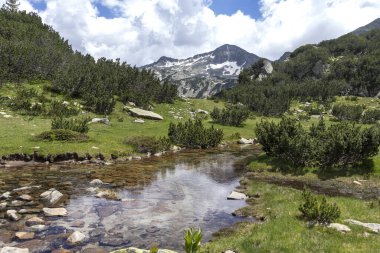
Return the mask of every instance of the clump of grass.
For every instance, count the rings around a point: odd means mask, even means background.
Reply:
[[[86,141],[88,140],[88,136],[82,133],[79,133],[74,131],[62,129],[54,129],[56,130],[46,131],[38,135],[35,139],[38,141],[64,141],[81,142]]]
[[[136,152],[143,153],[157,153],[163,151],[169,150],[171,145],[170,141],[169,139],[165,137],[161,137],[157,139],[156,137],[144,136],[138,136],[136,137],[132,137],[125,140],[124,143],[133,147]]]
[[[87,118],[76,118],[66,119],[62,117],[57,117],[52,120],[51,127],[52,130],[57,129],[62,129],[69,130],[81,133],[87,133],[89,130],[88,122],[90,121],[90,118],[86,117]]]

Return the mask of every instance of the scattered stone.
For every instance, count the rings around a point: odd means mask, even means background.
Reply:
[[[160,229],[158,227],[154,226],[148,228],[147,227],[146,232],[151,233],[156,233],[160,231]]]
[[[6,215],[9,219],[13,221],[17,221],[21,219],[22,218],[18,215],[16,210],[8,210],[6,213]]]
[[[28,226],[40,225],[44,225],[45,223],[45,221],[38,217],[33,217],[29,219],[24,223]]]
[[[196,112],[196,113],[208,115],[209,113],[210,112],[200,109],[199,108]]]
[[[85,222],[81,220],[78,220],[74,221],[71,225],[71,227],[83,228],[85,224]]]
[[[357,185],[362,185],[362,183],[360,183],[360,182],[355,180],[355,181],[352,182]]]
[[[0,211],[5,211],[7,206],[7,203],[5,202],[1,203],[0,204]]]
[[[95,179],[91,181],[90,184],[91,185],[103,185],[104,184],[103,181],[102,181],[99,179]]]
[[[97,187],[90,187],[86,189],[87,192],[94,193],[98,191],[100,189]]]
[[[29,240],[34,238],[35,234],[34,232],[16,232],[15,235],[17,239],[22,240]]]
[[[32,201],[33,199],[34,198],[29,195],[25,194],[22,195],[17,198],[24,201]]]
[[[0,242],[7,243],[5,244],[10,243],[11,243],[14,236],[14,232],[10,231],[3,231],[5,232],[0,232]]]
[[[98,247],[92,247],[84,249],[83,248],[82,253],[108,253],[108,251],[102,248]]]
[[[92,119],[90,123],[99,123],[103,124],[110,125],[110,122],[108,118],[96,118]]]
[[[255,142],[254,139],[248,139],[242,138],[238,141],[238,144],[247,145],[255,144],[253,143]]]
[[[235,252],[231,250],[228,250],[223,253],[235,253]]]
[[[139,156],[133,156],[132,159],[135,160],[141,160],[143,159]]]
[[[154,156],[156,157],[160,157],[164,154],[161,152],[157,152],[159,153],[155,153]]]
[[[244,200],[248,199],[248,196],[242,193],[236,192],[237,191],[232,191],[230,195],[226,198],[229,200]]]
[[[68,214],[67,210],[64,208],[43,208],[44,215],[48,217],[61,216],[67,216]]]
[[[85,241],[86,236],[82,233],[78,231],[76,231],[68,237],[67,242],[71,245],[76,245],[80,244]]]
[[[130,241],[126,240],[124,240],[122,235],[113,235],[111,236],[105,236],[101,238],[99,244],[102,246],[119,247],[125,245],[129,245],[130,243]]]
[[[342,224],[336,223],[332,223],[330,224],[326,227],[331,228],[343,233],[351,232],[351,229],[347,226]]]
[[[39,232],[44,231],[48,229],[48,226],[42,225],[33,225],[31,226],[26,230],[34,232]]]
[[[11,197],[11,193],[10,192],[7,192],[3,193],[0,197],[0,199],[7,200]]]
[[[23,201],[16,200],[12,201],[9,205],[9,206],[16,207],[20,207],[24,205],[25,203]]]
[[[39,214],[41,211],[41,209],[34,208],[36,209],[30,208],[32,209],[22,209],[18,211],[20,214]]]
[[[13,190],[13,192],[28,191],[34,189],[39,189],[43,186],[28,186],[19,188]]]
[[[144,124],[145,122],[145,121],[141,119],[137,119],[133,121],[135,122],[133,123]]]
[[[29,253],[29,249],[25,248],[8,247],[7,247],[3,247],[0,251],[0,253]]]
[[[45,192],[40,195],[42,199],[43,202],[47,203],[47,205],[51,207],[57,204],[61,201],[63,200],[64,195],[60,192],[53,188]]]
[[[56,249],[52,251],[50,252],[52,253],[73,253],[73,251],[65,249]]]
[[[379,233],[380,231],[380,224],[374,223],[363,223],[363,222],[352,219],[348,219],[344,221],[347,222],[351,224],[361,226],[366,228],[375,233]]]
[[[156,120],[163,120],[164,118],[160,115],[151,111],[148,111],[137,108],[132,108],[128,111],[134,116],[144,118]]]

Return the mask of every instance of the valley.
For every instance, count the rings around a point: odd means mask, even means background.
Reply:
[[[380,33],[379,19],[338,38],[301,46],[291,52],[286,52],[278,61],[270,61],[234,45],[225,44],[211,51],[181,60],[164,56],[154,63],[139,67],[132,66],[118,59],[97,58],[77,51],[36,13],[18,11],[17,1],[8,1],[0,11],[0,253],[52,252],[57,253],[89,252],[136,253],[222,253],[290,252],[376,252],[379,247],[380,219]]]

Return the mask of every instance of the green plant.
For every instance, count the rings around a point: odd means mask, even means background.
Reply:
[[[62,117],[52,118],[51,128],[52,130],[57,129],[62,129],[69,130],[81,133],[87,133],[89,130],[88,122],[90,121],[90,118],[78,118],[66,119]]]
[[[181,122],[177,124],[170,123],[168,131],[168,136],[171,142],[176,145],[192,148],[204,148],[215,147],[220,144],[223,139],[223,131],[219,129],[215,129],[212,125],[210,128],[205,128],[201,120],[197,119],[193,121],[191,119],[184,123]]]
[[[75,132],[70,130],[60,129],[55,129],[57,130],[47,131],[42,133],[37,136],[36,135],[36,140],[51,141],[71,141],[80,142],[88,140],[88,136],[82,133]]]
[[[159,250],[158,247],[154,246],[152,247],[151,248],[149,252],[150,253],[158,253]]]
[[[244,121],[248,119],[249,115],[249,111],[246,107],[239,105],[231,105],[229,106],[228,107],[224,109],[214,108],[210,115],[214,122],[224,125],[235,126],[241,126]]]
[[[328,224],[334,221],[340,217],[340,210],[338,206],[334,203],[333,204],[327,203],[326,198],[322,196],[321,201],[309,191],[304,189],[302,196],[302,202],[299,208],[299,210],[304,218],[309,221],[313,222],[317,222],[321,224]]]
[[[147,153],[149,152],[154,154],[163,151],[169,150],[171,145],[170,140],[166,137],[161,137],[157,139],[158,138],[147,136],[135,136],[137,137],[132,137],[125,140],[124,143],[128,145],[131,145],[134,149],[136,151],[140,153]]]
[[[196,230],[194,228],[190,228],[186,230],[185,229],[184,244],[184,248],[186,252],[187,253],[196,253],[200,252],[201,247],[202,235],[202,229]]]
[[[335,104],[332,109],[332,115],[339,119],[340,120],[346,120],[359,122],[362,116],[363,112],[364,109],[362,105],[339,104]]]

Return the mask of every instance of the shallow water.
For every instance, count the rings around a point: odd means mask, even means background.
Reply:
[[[53,187],[68,196],[67,201],[61,205],[68,210],[69,216],[63,218],[45,219],[42,214],[37,214],[49,222],[49,229],[36,234],[36,238],[42,242],[36,248],[50,248],[69,247],[65,242],[66,235],[74,231],[81,231],[90,239],[84,244],[74,249],[84,248],[90,245],[99,245],[108,250],[129,246],[148,248],[155,245],[176,250],[181,250],[184,229],[192,226],[202,228],[204,235],[204,241],[211,239],[213,233],[222,228],[229,227],[243,219],[231,216],[233,211],[244,206],[245,201],[233,201],[225,199],[229,194],[239,183],[239,173],[234,166],[235,162],[251,153],[251,150],[234,149],[221,151],[214,150],[202,153],[195,151],[187,151],[162,157],[130,162],[129,163],[102,167],[94,166],[53,166],[49,168],[24,168],[3,170],[0,176],[0,193],[17,188],[30,185],[41,185],[41,189],[35,189],[27,193],[36,198],[37,209],[43,206],[37,202],[39,194]],[[115,201],[98,198],[86,189],[91,187],[89,182],[96,178],[110,184],[105,188],[112,188],[123,201]],[[14,222],[5,224],[0,230],[0,234],[12,230],[16,231],[25,230],[22,220],[15,225]],[[84,222],[79,228],[72,227],[73,223]],[[21,242],[12,241],[8,245],[16,245]],[[14,198],[21,193],[13,194]],[[20,209],[26,207],[17,207],[13,209]],[[30,217],[24,215],[24,220]]]

